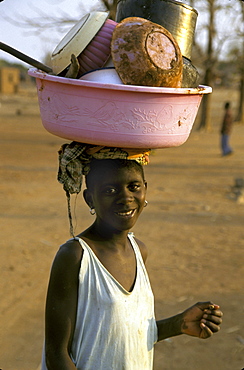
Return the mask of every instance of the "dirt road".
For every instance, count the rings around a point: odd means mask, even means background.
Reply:
[[[160,318],[175,314],[197,301],[210,299],[219,304],[224,312],[224,321],[221,332],[205,342],[185,335],[156,344],[154,370],[241,370],[244,366],[244,342],[243,319],[244,295],[243,289],[244,277],[243,265],[244,235],[244,196],[238,197],[233,187],[236,178],[244,178],[244,126],[236,125],[231,139],[234,155],[224,158],[220,156],[218,130],[222,113],[222,102],[233,94],[227,91],[214,93],[213,130],[208,133],[200,133],[194,129],[186,143],[178,148],[154,151],[151,156],[151,163],[145,168],[148,185],[148,205],[133,232],[148,245],[150,256],[147,265],[156,299],[156,315]],[[57,164],[57,150],[64,141],[46,132],[41,123],[35,90],[29,90],[16,97],[0,96],[1,107],[0,114],[0,190],[1,247],[0,252],[1,280],[0,329],[0,369],[5,370],[36,370],[40,362],[44,330],[43,323],[45,296],[51,263],[58,246],[69,238],[65,196],[61,186],[56,180]],[[79,195],[76,206],[77,232],[90,224],[92,217]]]

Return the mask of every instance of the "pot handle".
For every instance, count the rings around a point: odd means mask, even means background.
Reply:
[[[52,72],[52,69],[49,67],[34,59],[30,57],[2,42],[0,42],[0,49],[8,53],[25,62],[45,72],[50,73]]]

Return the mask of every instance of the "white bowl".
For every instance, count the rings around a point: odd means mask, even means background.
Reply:
[[[84,80],[89,81],[104,83],[113,84],[123,84],[123,83],[120,78],[114,67],[106,67],[108,68],[103,68],[91,71],[86,73],[80,77],[80,80]]]

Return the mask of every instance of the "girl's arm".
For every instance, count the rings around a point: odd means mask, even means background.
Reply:
[[[45,332],[45,346],[46,362],[48,370],[72,370],[77,369],[70,357],[70,352],[75,325],[78,294],[78,277],[82,255],[82,250],[80,244],[74,240],[69,241],[60,248],[54,260],[51,272],[47,296],[46,305]]]
[[[220,330],[220,325],[222,322],[222,312],[219,310],[220,306],[216,305],[211,302],[200,302],[189,308],[180,314],[163,320],[157,321],[158,333],[158,341],[171,337],[182,334],[186,334],[204,339],[209,337]]]

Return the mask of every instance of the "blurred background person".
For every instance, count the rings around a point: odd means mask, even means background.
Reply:
[[[232,131],[233,123],[233,117],[231,109],[230,102],[226,102],[224,107],[225,111],[223,119],[220,134],[221,132],[221,145],[222,155],[224,156],[229,155],[233,153],[233,151],[229,144],[230,136]]]

